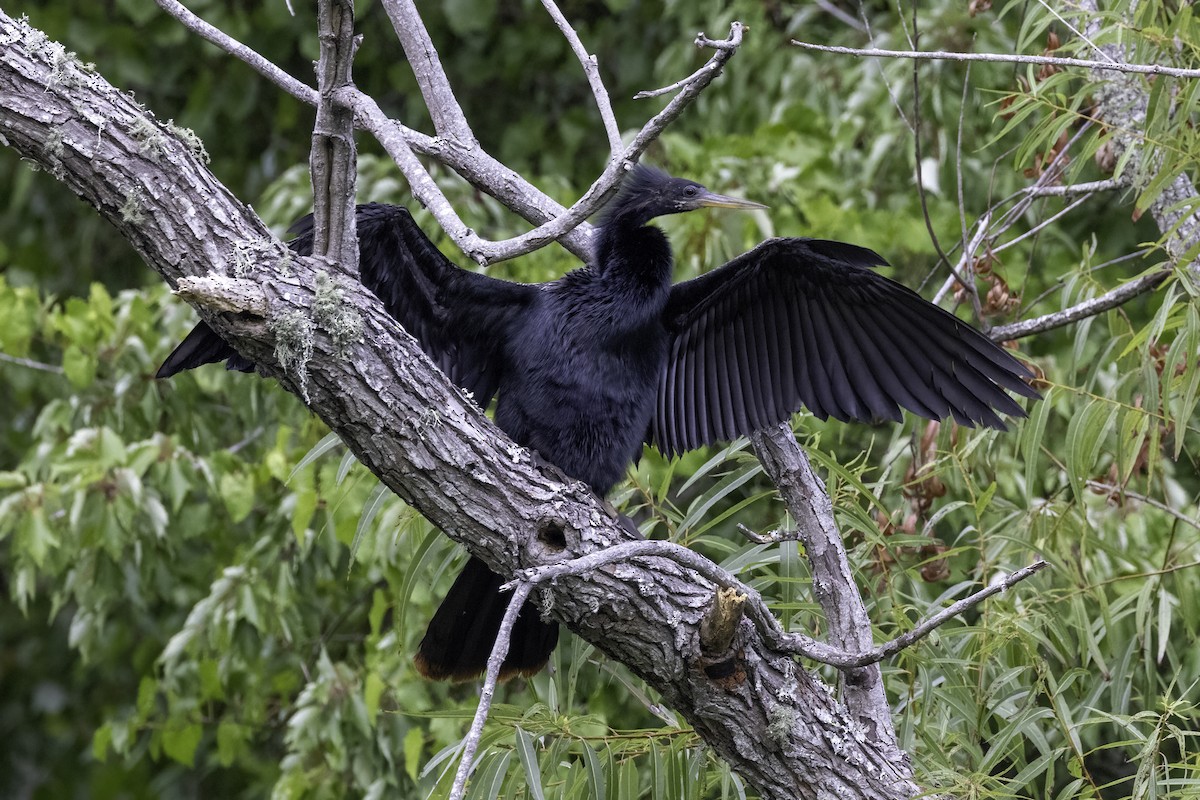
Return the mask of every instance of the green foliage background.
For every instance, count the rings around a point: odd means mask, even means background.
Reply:
[[[266,381],[209,367],[160,384],[152,372],[195,319],[102,221],[54,181],[0,151],[0,176],[0,594],[0,797],[445,797],[476,690],[418,679],[408,659],[461,557],[446,539],[376,483],[296,400]],[[796,417],[797,431],[824,468],[881,641],[907,629],[930,610],[1040,556],[1054,568],[985,605],[884,665],[901,739],[923,782],[969,798],[1200,797],[1198,451],[1200,313],[1186,281],[1174,280],[1154,294],[1080,324],[1020,343],[1045,377],[1045,398],[1007,433],[930,427],[921,419],[879,428]],[[751,31],[726,73],[648,155],[673,171],[772,205],[766,214],[667,218],[683,280],[770,235],[814,235],[857,242],[886,254],[905,283],[942,282],[916,190],[912,65],[801,53],[788,39],[864,46],[867,37],[811,4],[610,1],[563,4],[601,67],[627,131],[663,105],[631,96],[690,74],[706,57],[689,43],[698,29],[719,36],[736,17]],[[726,798],[753,794],[627,671],[569,637],[547,674],[504,688],[486,734],[472,797]],[[311,113],[159,12],[150,0],[32,3],[21,12],[159,115],[194,129],[206,143],[216,173],[281,231],[309,204],[305,162]],[[607,149],[579,65],[535,1],[455,0],[421,9],[465,109],[486,148],[566,203],[601,169]],[[1070,180],[1097,180],[1105,131],[1084,125],[1096,87],[1078,73],[932,63],[920,67],[920,134],[930,222],[945,249],[992,203],[1020,189],[1063,132],[1082,134],[1071,151]],[[789,521],[742,442],[669,463],[649,452],[615,498],[648,532],[703,550],[763,593],[788,626],[822,632],[798,547],[748,545],[734,524],[769,530]],[[1195,83],[1158,80],[1145,140],[1158,157],[1144,194],[1103,194],[1002,253],[993,267],[1025,317],[1077,303],[1164,261],[1156,250],[1114,263],[1160,238],[1150,219],[1133,219],[1157,191],[1156,175],[1196,174]],[[1047,4],[999,3],[972,16],[965,3],[939,0],[921,5],[922,48],[1040,53],[1052,32],[1072,54],[1091,56]],[[316,55],[310,7],[198,0],[189,7],[302,78]],[[429,130],[418,92],[380,7],[362,2],[357,82],[407,124]],[[1143,1],[1133,17],[1122,3],[1103,21],[1140,62],[1196,66],[1199,38],[1188,5]],[[436,173],[467,222],[491,237],[520,232],[522,224],[442,169]],[[401,177],[364,142],[360,197],[413,204]],[[912,11],[872,2],[863,9],[880,46],[907,47]],[[546,280],[573,266],[561,250],[548,249],[490,271],[515,280]],[[1064,200],[1044,199],[1021,220],[1010,240],[1065,207]]]

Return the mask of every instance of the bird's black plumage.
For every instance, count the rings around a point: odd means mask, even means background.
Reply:
[[[961,424],[1005,427],[997,413],[1024,416],[1006,390],[1036,399],[1027,368],[961,320],[872,269],[887,262],[870,250],[841,242],[798,238],[772,239],[697,279],[672,285],[673,254],[663,232],[646,224],[655,217],[706,207],[761,208],[647,167],[637,167],[602,215],[591,263],[549,283],[526,286],[459,269],[438,251],[402,207],[372,204],[359,207],[360,278],[450,378],[485,407],[496,396],[495,421],[509,436],[603,496],[616,484],[647,442],[669,455],[753,432],[806,407],[820,418],[899,421],[901,407],[930,418],[952,417]],[[506,602],[498,592],[502,580],[473,557],[436,614],[416,659],[421,672],[433,678],[470,678],[484,669]],[[525,605],[504,670],[528,674],[542,668],[557,640],[557,628]],[[159,377],[224,358],[233,370],[253,367],[201,323],[163,364]],[[311,219],[297,224],[296,252],[311,252]]]

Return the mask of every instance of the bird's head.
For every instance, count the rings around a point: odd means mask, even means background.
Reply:
[[[606,225],[616,222],[629,225],[641,225],[658,216],[685,212],[710,207],[740,209],[765,209],[765,205],[734,197],[718,194],[691,180],[673,177],[663,171],[643,165],[637,165],[628,175],[619,193],[607,206],[601,224]]]

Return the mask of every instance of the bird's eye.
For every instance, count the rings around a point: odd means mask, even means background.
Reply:
[[[694,196],[698,194],[698,187],[694,186],[687,186],[683,192],[688,196]]]

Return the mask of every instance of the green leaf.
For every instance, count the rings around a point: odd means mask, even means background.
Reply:
[[[94,356],[84,353],[81,348],[73,344],[64,349],[62,364],[63,371],[74,388],[81,389],[88,387],[94,382],[97,369],[97,363]]]
[[[12,471],[0,470],[0,490],[9,490],[21,488],[27,485],[27,479],[24,474],[16,471]]]
[[[982,517],[985,511],[988,507],[997,491],[998,485],[996,481],[992,481],[984,492],[980,493],[975,502],[975,511],[977,517]]]
[[[219,493],[227,511],[233,522],[237,523],[247,518],[253,509],[255,502],[255,485],[252,475],[237,472],[222,474],[219,483]]]
[[[152,677],[148,676],[144,676],[139,683],[137,702],[137,708],[139,719],[143,720],[148,719],[155,706],[155,701],[157,697],[158,685],[156,680]]]
[[[202,658],[197,665],[197,673],[200,680],[201,696],[206,700],[224,700],[225,693],[220,676],[220,664],[215,658]]]
[[[468,796],[474,800],[496,800],[499,796],[504,783],[512,756],[512,750],[506,750],[498,754],[480,756],[476,774],[470,779]]]
[[[190,767],[194,766],[194,757],[203,733],[202,727],[195,723],[179,725],[172,725],[163,730],[162,743],[164,751],[169,757],[186,766]]]
[[[391,606],[391,601],[388,593],[381,589],[376,589],[372,594],[372,602],[371,607],[368,613],[368,620],[372,636],[379,636],[384,616]]]
[[[45,566],[47,557],[51,550],[59,547],[60,543],[57,537],[53,534],[47,521],[44,508],[39,506],[33,509],[25,516],[21,531],[20,542],[24,549],[25,554],[40,568]]]
[[[368,719],[373,727],[375,723],[380,707],[380,700],[386,686],[379,674],[372,671],[367,676],[364,682],[363,697]]]
[[[111,723],[106,722],[97,728],[93,735],[92,746],[92,754],[94,759],[100,762],[105,762],[107,759],[109,748],[112,741],[112,728]]]
[[[418,781],[420,766],[420,761],[424,746],[424,734],[421,728],[414,726],[408,730],[403,739],[404,768],[406,773],[414,783]]]
[[[224,719],[219,723],[216,733],[217,750],[218,760],[222,766],[228,767],[235,763],[239,754],[244,751],[250,740],[250,728],[229,719]]]
[[[305,533],[315,514],[319,501],[318,495],[313,487],[309,486],[297,491],[294,496],[295,502],[291,512],[290,527],[297,541],[303,543]]]

